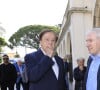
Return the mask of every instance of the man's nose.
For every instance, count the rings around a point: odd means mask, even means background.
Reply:
[[[49,40],[49,44],[52,44],[52,42],[53,41]]]

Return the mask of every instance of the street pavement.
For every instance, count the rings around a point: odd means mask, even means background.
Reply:
[[[16,90],[16,86],[15,85],[14,90]],[[24,90],[22,88],[22,85],[20,90]],[[1,87],[0,89],[1,90]],[[8,90],[8,89],[7,88],[7,90]]]

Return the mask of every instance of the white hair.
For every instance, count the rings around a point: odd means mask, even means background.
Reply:
[[[98,39],[99,37],[100,39],[100,28],[93,28],[93,29],[86,33],[86,35],[87,35],[91,33],[95,33]]]

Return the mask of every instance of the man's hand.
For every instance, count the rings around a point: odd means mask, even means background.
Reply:
[[[47,56],[52,57],[54,53],[54,49],[51,47],[46,47],[45,52]]]

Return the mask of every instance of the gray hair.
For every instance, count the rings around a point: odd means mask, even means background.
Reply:
[[[100,28],[94,28],[88,32],[87,32],[86,36],[87,35],[90,33],[95,33],[98,39],[99,37],[100,39]]]
[[[78,57],[80,58],[77,58],[77,61],[83,60],[84,62],[85,60],[86,59],[82,57]]]

